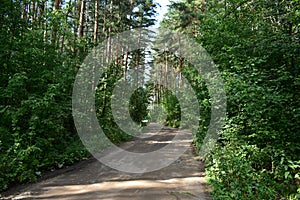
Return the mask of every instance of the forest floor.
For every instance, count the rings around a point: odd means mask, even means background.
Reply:
[[[13,188],[5,192],[3,199],[22,200],[37,199],[50,200],[54,199],[65,200],[155,200],[207,200],[212,199],[209,195],[210,188],[206,185],[204,163],[197,158],[194,147],[190,142],[186,152],[182,155],[173,163],[166,167],[156,171],[144,173],[127,173],[116,170],[106,166],[94,158],[87,159],[67,168],[54,171],[41,178],[37,183],[21,185]],[[164,142],[168,142],[179,130],[163,126],[163,129],[155,134],[155,136],[131,140],[127,142],[122,143],[120,147],[127,150],[134,149],[135,153],[136,151],[145,152],[145,148],[149,150],[161,148]],[[149,127],[157,128],[155,124]],[[144,146],[146,143],[151,145]]]

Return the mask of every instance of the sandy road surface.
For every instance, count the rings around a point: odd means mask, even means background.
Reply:
[[[156,171],[144,173],[125,173],[108,167],[93,158],[81,162],[59,172],[56,172],[55,176],[43,180],[37,183],[24,186],[20,188],[14,188],[6,193],[6,197],[2,199],[36,199],[51,200],[55,199],[64,200],[155,200],[208,200],[210,199],[204,177],[204,168],[203,163],[197,160],[190,140],[188,144],[188,150],[182,155],[175,162],[168,166]],[[179,130],[165,127],[157,133],[154,131],[159,128],[156,124],[149,125],[152,129],[152,133],[148,133],[148,137],[132,140],[121,144],[120,147],[128,151],[137,152],[149,152],[164,147],[173,138],[175,134],[181,133]]]

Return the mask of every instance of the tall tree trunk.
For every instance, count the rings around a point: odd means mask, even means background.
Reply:
[[[118,57],[117,57],[115,62],[116,66],[116,73],[120,72],[119,71],[119,67],[121,66],[122,68],[123,63],[123,54],[122,55],[122,56],[119,56],[120,48],[120,46],[118,46],[118,48],[116,50],[116,55],[118,55]],[[120,0],[118,0],[118,24],[117,22],[118,30],[119,32],[123,31],[123,28],[121,22],[121,5]],[[119,37],[117,34],[117,39],[118,41]],[[121,52],[122,54],[123,52],[121,48]]]
[[[36,11],[36,2],[34,1],[32,2],[31,3],[31,21],[34,22],[35,21]]]
[[[41,27],[42,26],[43,18],[45,12],[46,4],[46,0],[42,0],[40,4],[40,6],[39,15],[37,16],[38,20],[38,26]]]
[[[130,12],[129,21],[128,30],[132,29],[131,28],[133,13],[134,0],[131,0],[130,3]],[[123,69],[127,70],[128,61],[129,57],[129,53],[127,50],[126,54],[125,63],[125,68]],[[126,72],[125,73],[126,75]]]
[[[64,45],[65,41],[65,32],[64,30],[62,34],[61,45],[61,51],[62,53],[65,49],[65,43]],[[68,24],[68,17],[70,13],[70,11],[69,9],[65,16],[65,24]]]
[[[121,0],[118,0],[118,22],[119,28],[123,28],[121,26]]]
[[[166,51],[165,62],[165,78],[164,76],[165,80],[165,86],[163,87],[167,88],[168,86],[168,54]]]
[[[106,52],[107,63],[110,63],[111,59],[111,23],[108,27],[108,31],[107,35],[108,33],[107,46],[107,54]],[[112,20],[113,8],[113,0],[110,0],[110,9],[109,7],[110,20]]]
[[[84,22],[85,14],[86,4],[86,0],[81,0],[80,14],[79,19],[78,35],[78,39],[82,38],[84,33]]]
[[[106,27],[107,15],[106,8],[107,4],[107,0],[104,0],[103,5],[104,3],[103,8],[103,20],[102,33],[104,37],[105,39],[106,37]],[[105,80],[103,88],[103,102],[101,111],[101,115],[103,115],[105,112],[106,100],[107,102],[106,95],[107,83]],[[107,51],[105,48],[102,53],[103,53],[103,57],[104,59],[105,57],[105,61],[103,58],[102,62],[104,64],[106,64],[107,58],[106,60],[106,55]],[[107,73],[104,73],[104,77],[106,81],[107,79]]]
[[[88,2],[90,1],[86,1],[85,9],[85,13],[86,13],[84,17],[85,19],[85,26],[84,30],[85,36],[88,36],[89,30],[89,26],[90,16],[88,15],[89,11],[89,7]]]
[[[78,25],[77,20],[74,20],[73,23],[74,28],[73,29],[73,50],[75,56],[76,54],[76,45],[78,36],[77,31],[78,33]],[[79,19],[79,13],[78,4],[77,0],[74,0],[74,5],[75,5],[73,9],[73,14],[75,19],[77,19],[77,16]]]
[[[24,19],[22,20],[26,21],[27,15],[27,3],[25,2],[23,2],[22,6],[22,10],[21,19]]]
[[[55,22],[55,24],[52,24],[51,37],[51,44],[55,44],[57,37],[57,27],[58,29],[57,25],[58,26]],[[60,2],[62,1],[59,0],[55,0],[53,4],[53,11],[54,11],[58,10],[60,6]]]
[[[83,37],[84,33],[84,29],[85,15],[86,4],[86,0],[81,0],[80,12],[79,19],[78,34],[78,40],[79,40]],[[81,51],[80,47],[77,51],[77,55],[78,57],[81,53]]]
[[[107,2],[108,1],[104,0],[103,13],[103,23],[102,30],[103,38],[106,38],[107,34],[106,36],[106,27],[107,15],[106,10]],[[103,56],[105,59],[106,55],[106,49],[104,49],[103,52]]]
[[[46,20],[44,26],[44,30],[43,37],[44,43],[47,43],[47,32],[48,24],[48,20]],[[43,7],[42,12],[44,15],[47,5],[47,1],[45,0],[43,3]]]
[[[127,70],[129,57],[129,53],[127,49],[126,51],[125,62],[123,70],[124,70],[123,72],[124,80],[123,89],[123,93],[125,93],[127,80]],[[133,13],[134,4],[134,0],[130,0],[130,14],[129,19],[128,30],[132,29],[131,28]]]
[[[98,9],[99,5],[99,0],[95,0],[95,4],[94,17],[94,26],[93,39],[95,44],[97,42],[98,32],[98,24],[99,10],[98,11],[99,7]]]

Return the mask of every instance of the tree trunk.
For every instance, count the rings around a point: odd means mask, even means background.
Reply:
[[[166,51],[165,62],[165,83],[164,87],[167,88],[168,86],[168,54]]]
[[[108,28],[108,32],[107,47],[107,54],[106,52],[107,63],[110,63],[111,59],[111,25],[109,25]],[[109,11],[110,15],[110,19],[112,20],[113,8],[113,0],[111,0],[110,3],[110,7]]]
[[[95,4],[94,19],[94,26],[93,39],[95,44],[97,42],[98,30],[98,20],[99,14],[98,10],[99,4],[99,0],[95,0]]]
[[[79,39],[83,37],[84,31],[84,22],[85,14],[86,0],[81,0],[80,14],[79,21],[78,33],[78,37]]]
[[[48,23],[47,19],[44,26],[44,30],[43,37],[44,43],[47,43],[47,33]],[[44,14],[47,6],[47,1],[45,0],[43,6],[43,11],[42,11]]]
[[[25,22],[26,21],[27,15],[27,6],[26,2],[23,2],[22,9],[21,20],[22,18]]]
[[[36,2],[34,1],[32,2],[31,3],[31,21],[34,22],[35,21],[36,11]]]
[[[84,31],[85,34],[83,35],[88,36],[89,30],[89,24],[90,18],[88,14],[89,12],[89,7],[88,2],[90,1],[86,1],[85,6],[85,12],[83,12],[87,14],[84,15],[85,22],[85,26]]]
[[[46,1],[47,0],[43,0],[40,4],[39,13],[38,20],[38,24],[41,29],[44,13],[45,13]]]
[[[57,24],[52,24],[51,37],[51,44],[55,44],[55,42],[57,38]],[[59,9],[60,5],[60,0],[55,0],[53,4],[53,11],[55,11]]]
[[[84,33],[84,29],[85,15],[86,4],[86,0],[81,0],[80,12],[79,19],[78,34],[78,40],[79,40],[83,37]],[[77,55],[78,57],[81,53],[81,51],[80,47],[77,51]]]
[[[106,38],[107,34],[106,36],[106,23],[107,17],[106,8],[107,2],[108,1],[104,0],[103,13],[103,23],[102,30],[103,38]],[[105,59],[106,55],[106,49],[104,49],[103,52],[103,56]]]
[[[129,57],[129,53],[127,49],[126,51],[125,61],[123,76],[124,74],[124,85],[123,89],[124,93],[126,89],[126,84],[127,80],[126,75],[127,77],[127,69]],[[131,29],[132,19],[133,12],[134,0],[130,0],[130,14],[129,19],[128,30],[130,30]]]

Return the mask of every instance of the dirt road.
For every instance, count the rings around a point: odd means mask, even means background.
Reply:
[[[55,176],[45,179],[40,182],[34,184],[30,184],[20,189],[11,189],[9,196],[2,199],[22,199],[26,200],[33,199],[54,200],[52,199],[67,200],[160,200],[207,200],[211,199],[208,192],[204,177],[204,167],[202,162],[197,160],[190,142],[188,150],[169,166],[156,171],[145,173],[127,173],[118,171],[110,168],[101,163],[97,160],[93,158],[88,159],[66,169],[61,170],[61,173],[57,171]],[[165,127],[153,136],[137,139],[123,143],[120,147],[127,150],[133,149],[136,152],[143,152],[163,147],[174,135],[178,133],[178,130]],[[153,129],[158,128],[154,125],[152,125]]]

